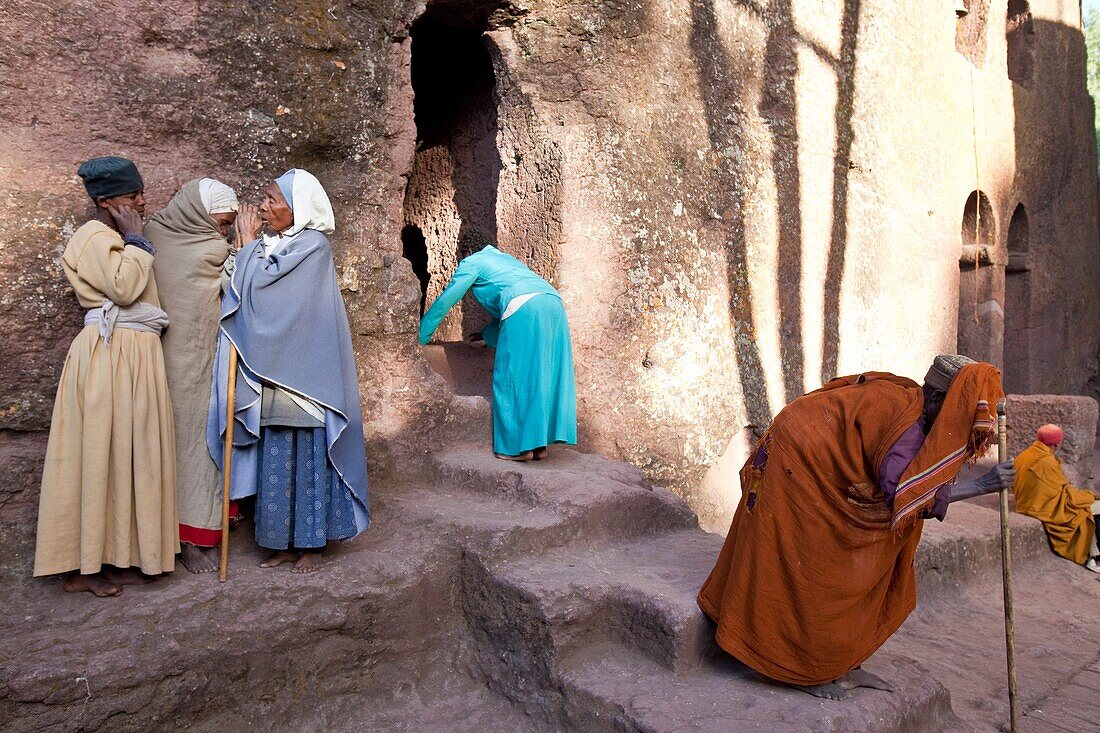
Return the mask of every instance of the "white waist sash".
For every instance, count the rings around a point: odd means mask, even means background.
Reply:
[[[129,306],[121,307],[109,299],[105,299],[101,307],[90,309],[85,313],[84,326],[98,324],[100,335],[108,346],[115,328],[125,328],[160,335],[169,324],[168,314],[158,307],[145,302],[136,302]]]

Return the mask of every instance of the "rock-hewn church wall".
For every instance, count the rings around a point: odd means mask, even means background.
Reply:
[[[949,3],[784,0],[585,2],[442,0],[426,4],[429,23],[481,36],[491,69],[460,105],[413,108],[424,51],[416,47],[425,3],[391,2],[282,3],[259,14],[247,3],[226,3],[200,13],[191,3],[131,4],[128,18],[86,2],[23,4],[3,12],[0,180],[6,214],[0,222],[0,278],[7,317],[0,326],[0,446],[4,457],[0,507],[5,517],[33,517],[33,467],[65,350],[81,321],[56,259],[86,208],[74,168],[88,156],[113,153],[134,157],[146,176],[152,211],[189,178],[213,174],[252,195],[287,166],[309,167],[325,184],[337,210],[336,259],[356,341],[372,472],[382,477],[440,439],[460,408],[415,346],[422,285],[402,255],[418,232],[429,304],[460,255],[464,235],[488,237],[550,278],[562,293],[574,333],[582,447],[632,462],[687,497],[708,527],[722,528],[739,498],[734,475],[749,445],[783,404],[838,374],[878,368],[920,379],[931,356],[957,347],[1005,365],[1016,391],[1081,393],[1096,372],[1098,288],[1095,160],[1077,3],[1036,0],[1023,15],[1017,2],[970,0],[971,14],[958,22]],[[979,189],[989,206],[976,247],[963,233],[967,201]],[[443,328],[448,340],[470,331],[464,315]],[[424,68],[447,68],[445,57]]]

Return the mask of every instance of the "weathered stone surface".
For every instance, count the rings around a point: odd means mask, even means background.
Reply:
[[[1020,395],[1012,394],[1008,396],[1006,409],[1009,454],[1014,456],[1034,442],[1037,429],[1044,424],[1052,423],[1060,425],[1065,430],[1065,439],[1057,453],[1067,477],[1073,484],[1085,488],[1094,488],[1093,457],[1097,432],[1098,408],[1096,400],[1089,397],[1077,397],[1061,395]]]
[[[179,184],[197,175],[216,174],[253,198],[267,179],[293,164],[310,168],[325,182],[337,210],[336,258],[355,334],[372,471],[377,481],[444,438],[460,412],[415,345],[421,283],[401,254],[403,228],[423,225],[433,296],[454,263],[458,237],[471,229],[487,235],[549,277],[562,291],[574,333],[583,446],[640,466],[652,480],[686,497],[708,526],[725,526],[736,503],[736,486],[711,470],[741,463],[746,442],[789,400],[838,373],[884,369],[919,378],[934,353],[962,348],[998,362],[1005,343],[1006,380],[1015,391],[1081,393],[1096,372],[1098,275],[1094,154],[1077,3],[1031,2],[1031,30],[1012,51],[1027,70],[1009,79],[1005,13],[994,4],[968,17],[956,52],[954,9],[913,2],[775,0],[769,3],[408,0],[278,3],[258,15],[248,3],[222,3],[215,10],[181,2],[117,4],[109,16],[94,2],[8,4],[0,14],[0,133],[7,144],[0,153],[0,297],[8,315],[0,329],[6,368],[0,374],[0,430],[45,431],[64,351],[81,321],[56,262],[85,205],[74,171],[81,159],[104,152],[131,155],[146,174],[151,210],[165,203]],[[414,42],[422,19],[482,40],[493,74],[448,113],[416,119],[413,70],[426,59]],[[980,290],[968,284],[961,231],[966,200],[977,187],[989,198],[990,263]],[[979,344],[961,327],[977,316]],[[457,312],[441,336],[457,338]]]
[[[0,618],[0,726],[6,731],[282,730],[515,731],[771,731],[951,731],[988,730],[991,720],[1004,718],[1003,666],[988,664],[1000,650],[997,511],[972,503],[953,506],[947,523],[927,523],[917,559],[921,598],[912,619],[867,664],[898,687],[897,695],[858,690],[849,704],[827,703],[762,679],[715,649],[712,627],[695,606],[695,596],[723,541],[698,529],[688,506],[668,491],[651,488],[634,467],[566,450],[553,451],[549,462],[519,465],[495,461],[481,444],[429,456],[431,475],[375,488],[375,526],[357,540],[334,549],[318,573],[307,576],[258,569],[248,525],[234,533],[230,583],[182,572],[107,600],[62,593],[57,580],[30,580],[30,548],[5,557],[0,572],[9,611]],[[1014,516],[1018,627],[1024,712],[1037,711],[1085,666],[1096,662],[1095,632],[1081,622],[1100,599],[1092,574],[1049,553],[1038,521]]]

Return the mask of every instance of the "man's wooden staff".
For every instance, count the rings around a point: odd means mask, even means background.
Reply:
[[[1018,733],[1018,709],[1014,635],[1013,590],[1011,571],[1011,558],[1008,499],[1008,488],[1004,487],[999,493],[1000,505],[1001,545],[1004,606],[1009,700],[1010,708],[1010,733]],[[1006,405],[1004,399],[997,404],[998,462],[1002,463],[1008,460],[1006,417]]]
[[[235,393],[238,355],[236,347],[230,341],[227,389],[227,420],[226,425],[223,464],[223,486],[221,552],[220,558],[219,577],[220,582],[227,582],[229,547],[229,524],[231,467],[234,425],[235,421]]]

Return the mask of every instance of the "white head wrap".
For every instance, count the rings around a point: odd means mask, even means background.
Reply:
[[[202,203],[208,214],[214,214],[234,212],[238,210],[238,199],[232,188],[225,184],[210,178],[202,178],[199,184],[199,192]]]
[[[303,230],[310,229],[329,235],[335,231],[334,215],[328,195],[318,180],[310,173],[303,169],[292,169],[279,178],[281,189],[289,180],[292,190],[292,200],[287,200],[293,212],[293,225],[276,237],[264,234],[265,248],[268,255],[280,250],[281,246]]]

